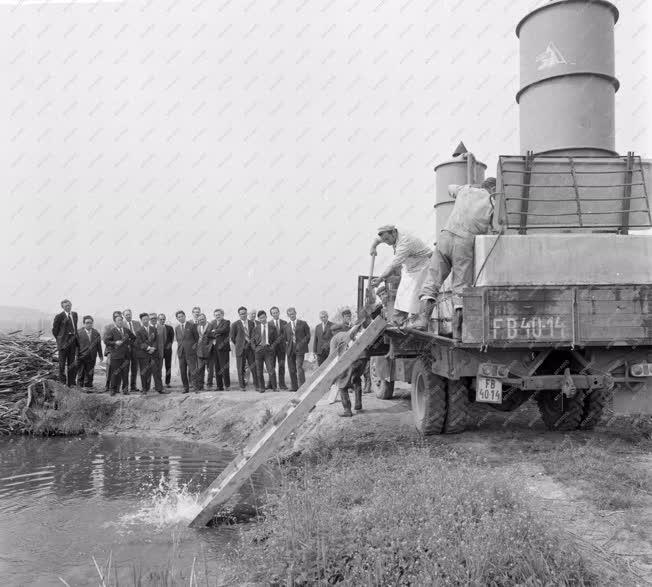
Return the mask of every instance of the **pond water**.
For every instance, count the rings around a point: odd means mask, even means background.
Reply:
[[[25,438],[0,440],[0,585],[71,585],[96,585],[100,583],[94,559],[103,573],[109,559],[121,585],[132,585],[134,574],[143,578],[172,571],[189,580],[194,563],[204,574],[206,560],[215,574],[226,550],[237,538],[236,526],[224,526],[197,530],[186,527],[199,510],[197,497],[231,460],[232,454],[206,445],[166,440],[116,437],[77,437],[72,438]],[[254,503],[272,480],[272,471],[262,469],[240,495],[243,502]]]

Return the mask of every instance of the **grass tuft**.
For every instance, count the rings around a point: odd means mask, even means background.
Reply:
[[[344,585],[427,584],[529,584],[581,585],[597,583],[597,577],[570,542],[564,540],[519,496],[512,480],[474,464],[460,463],[453,454],[450,458],[436,457],[428,447],[397,448],[392,454],[359,455],[349,451],[336,451],[321,463],[310,463],[302,468],[285,470],[282,489],[265,507],[265,518],[253,528],[245,531],[235,559],[248,562],[239,581],[263,580],[267,583],[302,585],[340,583]]]

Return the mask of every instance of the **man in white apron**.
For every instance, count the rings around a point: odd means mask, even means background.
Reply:
[[[427,278],[421,289],[419,297],[421,302],[418,319],[414,322],[413,327],[420,330],[426,330],[444,280],[452,273],[452,282],[453,304],[455,311],[453,326],[457,336],[461,336],[462,310],[462,293],[465,288],[472,286],[474,273],[474,243],[476,235],[489,233],[494,207],[493,200],[496,184],[495,178],[489,177],[480,185],[448,185],[449,195],[456,201],[445,226],[437,238],[437,244],[427,272]]]
[[[393,323],[400,327],[405,325],[410,314],[416,314],[419,310],[419,294],[426,277],[432,250],[423,240],[407,232],[398,229],[393,225],[384,225],[378,229],[378,237],[372,244],[370,253],[373,257],[377,254],[376,249],[378,244],[384,243],[393,247],[395,255],[392,261],[380,276],[372,280],[371,284],[374,288],[391,275],[397,268],[401,267],[401,279],[397,291],[394,307]]]

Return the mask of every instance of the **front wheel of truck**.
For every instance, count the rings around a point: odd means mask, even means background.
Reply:
[[[412,376],[412,388],[411,399],[414,422],[418,432],[425,436],[429,435],[440,434],[444,431],[444,426],[446,418],[446,392],[447,380],[431,372],[428,362],[423,359],[417,359],[414,365]]]
[[[536,399],[543,422],[549,430],[560,431],[571,431],[579,428],[584,416],[584,400],[586,395],[584,390],[577,390],[573,397],[567,397],[559,390],[542,392],[538,392]]]

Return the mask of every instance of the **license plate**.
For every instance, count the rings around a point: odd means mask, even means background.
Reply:
[[[477,377],[476,394],[476,401],[484,403],[493,403],[498,404],[502,403],[502,381],[498,379],[483,377]]]

